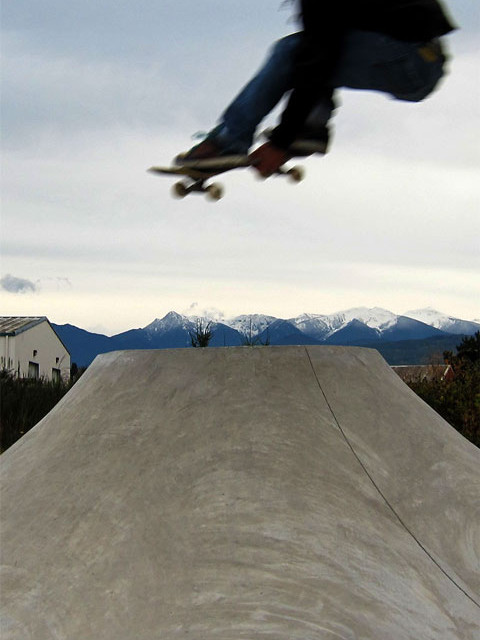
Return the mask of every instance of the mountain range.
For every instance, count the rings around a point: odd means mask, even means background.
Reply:
[[[110,337],[87,331],[69,324],[61,325],[51,324],[70,352],[72,360],[79,366],[88,366],[98,354],[117,350],[183,348],[191,346],[191,336],[200,322],[204,328],[209,322],[213,335],[209,346],[237,346],[245,344],[293,345],[291,344],[362,346],[377,348],[391,364],[420,364],[417,360],[430,358],[433,353],[440,354],[445,350],[452,350],[460,343],[463,336],[472,335],[480,330],[480,322],[467,321],[443,314],[430,308],[417,310],[398,315],[381,308],[355,308],[329,315],[303,314],[294,318],[284,319],[258,314],[241,315],[230,319],[212,315],[205,317],[183,315],[172,311],[143,328],[133,329]]]

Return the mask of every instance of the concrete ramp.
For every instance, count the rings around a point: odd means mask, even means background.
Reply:
[[[337,347],[246,347],[242,348],[118,352],[99,357],[73,389],[39,425],[2,456],[2,640],[478,640],[480,636],[480,453],[410,391],[374,350]]]

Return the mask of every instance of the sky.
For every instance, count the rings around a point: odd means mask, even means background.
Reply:
[[[468,320],[480,319],[480,144],[480,77],[478,73],[479,6],[471,0],[449,0],[448,7],[461,29],[447,38],[452,59],[442,87],[421,104],[403,103],[377,93],[341,90],[331,151],[327,156],[305,159],[306,179],[296,186],[279,177],[261,181],[248,169],[221,176],[227,194],[216,204],[194,194],[182,201],[171,198],[172,180],[145,172],[152,165],[167,165],[178,152],[188,149],[196,132],[209,130],[235,95],[262,63],[272,42],[296,30],[292,6],[281,8],[282,0],[204,0],[115,0],[7,0],[2,6],[2,186],[0,315],[44,315],[57,324],[67,323],[110,335],[147,324],[173,310],[182,313],[218,312],[228,316],[258,312],[288,319],[304,312],[326,314],[354,307],[381,307],[397,313],[428,307]],[[261,126],[276,123],[281,105]]]

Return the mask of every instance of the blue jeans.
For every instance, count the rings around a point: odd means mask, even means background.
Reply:
[[[343,51],[332,77],[332,88],[347,88],[378,91],[390,94],[396,99],[415,102],[423,100],[434,90],[443,73],[444,55],[420,55],[421,44],[400,41],[379,33],[352,30],[347,36]],[[250,147],[257,127],[263,119],[293,87],[295,54],[301,38],[300,32],[280,39],[273,47],[264,65],[242,90],[225,111],[219,124],[211,133],[224,149],[233,153],[246,153]],[[317,104],[307,122],[310,127],[324,127],[332,115],[333,105],[331,101]]]

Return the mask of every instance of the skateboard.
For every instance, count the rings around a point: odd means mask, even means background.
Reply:
[[[251,160],[247,155],[237,155],[235,156],[226,156],[221,158],[201,160],[189,162],[182,165],[175,165],[167,167],[154,166],[147,170],[155,174],[184,176],[184,179],[174,184],[172,190],[172,196],[179,198],[183,198],[192,193],[204,194],[210,201],[218,201],[224,196],[224,188],[220,183],[210,182],[211,179],[223,173],[236,169],[254,166]],[[304,177],[304,171],[302,167],[296,166],[289,168],[283,166],[278,169],[277,174],[288,177],[292,182],[300,182]]]

